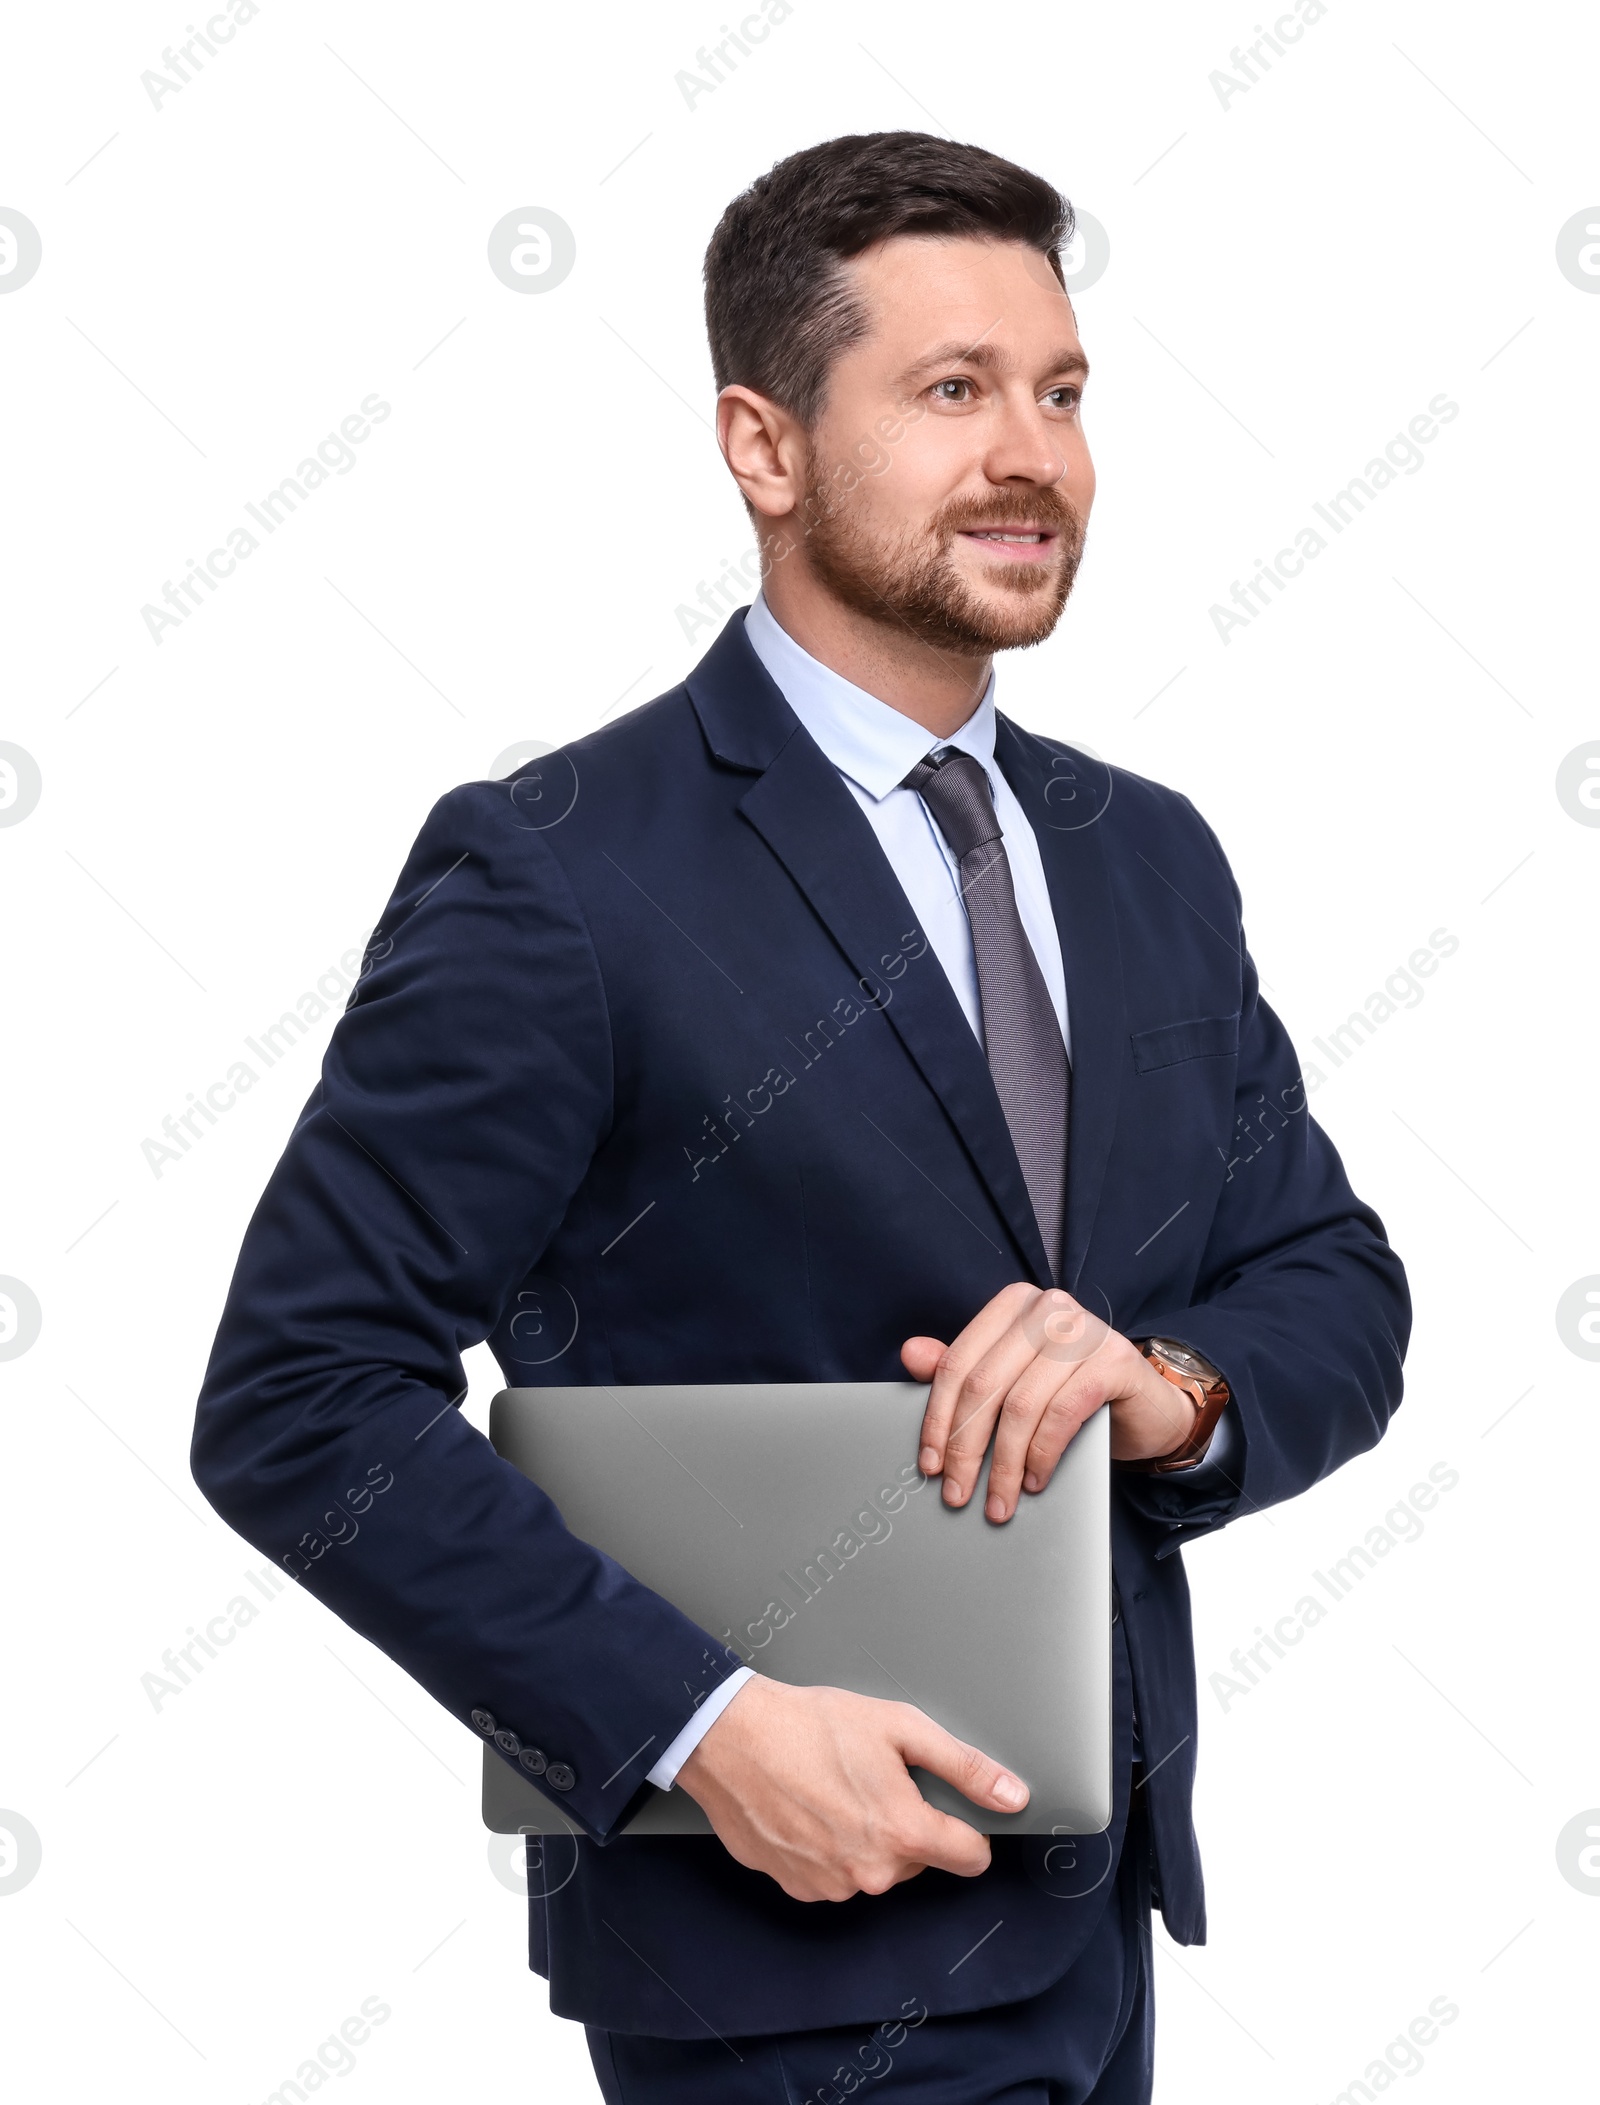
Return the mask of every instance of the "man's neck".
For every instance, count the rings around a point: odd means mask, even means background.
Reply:
[[[943,739],[968,722],[989,684],[992,662],[990,656],[964,656],[941,650],[887,618],[882,622],[867,618],[839,601],[798,564],[770,568],[761,589],[773,618],[799,646],[831,670]]]

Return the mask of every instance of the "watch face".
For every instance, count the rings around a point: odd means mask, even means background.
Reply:
[[[1197,1378],[1208,1384],[1221,1378],[1219,1369],[1191,1348],[1177,1341],[1164,1338],[1152,1338],[1148,1343],[1180,1373]]]

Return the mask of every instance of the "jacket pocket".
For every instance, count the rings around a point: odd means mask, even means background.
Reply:
[[[1240,1016],[1236,1011],[1228,1015],[1196,1018],[1130,1034],[1135,1071],[1143,1074],[1196,1058],[1230,1056],[1238,1053]]]

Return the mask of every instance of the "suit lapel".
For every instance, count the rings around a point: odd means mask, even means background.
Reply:
[[[896,980],[885,980],[882,967],[916,925],[912,910],[865,816],[826,758],[802,729],[741,800],[742,811],[784,865],[857,973],[866,977],[876,999],[889,992],[884,1014],[953,1123],[1038,1284],[1048,1282],[1044,1247],[1015,1151],[982,1049],[931,946],[912,959]],[[935,1183],[928,1163],[916,1164]]]
[[[686,684],[710,743],[718,758],[757,773],[739,808],[784,867],[858,975],[868,976],[875,1000],[890,992],[882,1012],[949,1117],[977,1173],[1009,1228],[1026,1271],[1039,1284],[1050,1283],[1044,1247],[1011,1137],[981,1048],[931,946],[911,961],[895,981],[884,978],[883,960],[894,957],[916,924],[912,909],[868,821],[834,768],[800,724],[744,638],[742,620],[736,615]],[[915,1163],[939,1190],[933,1166]]]
[[[1111,793],[1110,773],[1104,764],[1078,755],[1059,755],[1001,716],[997,721],[996,757],[1037,838],[1062,950],[1072,1048],[1066,1204],[1062,1284],[1075,1293],[1089,1244],[1118,1112],[1127,1028],[1121,957],[1102,821]]]

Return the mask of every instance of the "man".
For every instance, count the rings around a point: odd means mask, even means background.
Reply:
[[[1308,1110],[1293,1047],[1260,994],[1223,852],[1187,799],[998,717],[991,656],[1047,637],[1072,588],[1094,486],[1079,410],[1087,367],[1057,262],[1071,210],[1042,180],[984,151],[909,133],[836,140],[785,160],[727,210],[705,265],[720,443],[761,539],[765,582],[681,686],[511,782],[467,784],[438,802],[401,875],[313,1093],[248,1231],[198,1408],[193,1470],[217,1510],[559,1800],[585,1838],[560,1866],[530,1854],[531,1954],[557,2012],[582,2020],[611,2105],[834,2100],[891,2069],[904,2100],[1143,2100],[1151,2085],[1150,1903],[1180,1943],[1205,1935],[1190,1803],[1197,1723],[1183,1543],[1303,1489],[1378,1439],[1397,1400],[1410,1312],[1401,1267]],[[1016,1808],[1027,1785],[908,1705],[770,1681],[566,1529],[551,1503],[460,1417],[463,1347],[486,1338],[513,1385],[918,1378],[931,1384],[918,1462],[978,1524],[1005,1525],[1096,1408],[1111,1411],[1115,1585],[1115,1814],[1104,1838],[986,1837],[923,1801],[907,1764],[947,1776],[978,1806]],[[620,1831],[645,1793],[673,1786],[700,1801],[717,1838],[630,1839]]]

